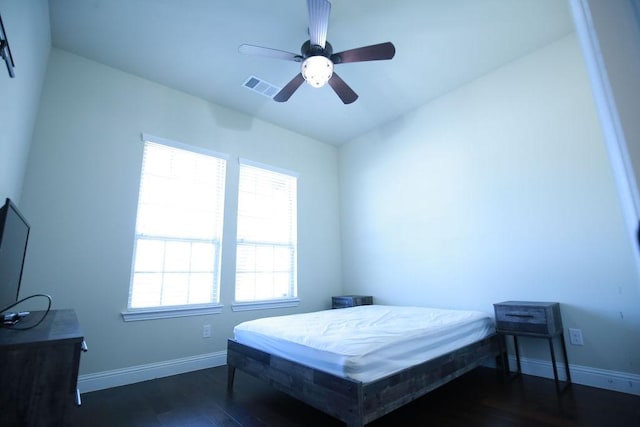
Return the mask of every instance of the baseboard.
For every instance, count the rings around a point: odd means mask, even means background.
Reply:
[[[577,365],[569,363],[571,378],[573,383],[636,395],[640,395],[640,375],[629,373],[607,370]],[[526,358],[521,357],[521,370],[525,374],[554,379],[552,363],[549,361]],[[566,380],[565,367],[564,363],[557,363],[558,377],[562,380]],[[516,361],[514,356],[509,356],[509,362],[512,370],[516,365]]]
[[[90,392],[178,374],[203,369],[226,365],[226,351],[218,352],[178,359],[91,374],[81,375],[78,381],[78,385],[81,392]],[[636,395],[640,395],[640,375],[601,369],[570,364],[570,371],[573,383]],[[553,379],[553,369],[550,361],[521,357],[521,367],[524,374]],[[565,380],[565,365],[559,362],[557,367],[560,380]],[[513,370],[516,365],[515,356],[509,356],[509,363]]]
[[[80,375],[78,381],[78,387],[81,392],[90,392],[139,382],[193,371],[203,369],[225,365],[226,363],[226,351],[218,352],[148,364],[84,375]]]

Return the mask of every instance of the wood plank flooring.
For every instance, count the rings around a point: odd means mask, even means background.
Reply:
[[[324,427],[343,426],[341,422],[298,401],[237,370],[233,396],[226,394],[226,366],[218,367],[90,393],[82,394],[83,405],[72,413],[72,426],[93,427],[165,426],[196,427],[212,426],[229,427],[302,426],[309,427],[320,426]],[[506,383],[498,381],[495,371],[487,368],[479,368],[367,426],[373,427],[394,426],[579,426],[610,427],[640,426],[640,396],[608,391],[574,384],[561,395],[557,395],[552,380],[524,375]]]

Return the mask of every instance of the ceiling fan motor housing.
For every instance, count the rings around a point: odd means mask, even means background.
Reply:
[[[301,73],[307,83],[313,87],[318,88],[324,86],[333,75],[334,64],[330,58],[332,53],[332,46],[327,41],[324,48],[318,45],[311,45],[310,41],[306,41],[301,48],[301,52],[304,59],[301,64]]]

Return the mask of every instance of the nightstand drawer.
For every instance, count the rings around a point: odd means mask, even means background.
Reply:
[[[508,301],[502,303],[494,304],[497,331],[503,333],[536,334],[548,336],[557,334],[562,332],[562,325],[558,303]]]

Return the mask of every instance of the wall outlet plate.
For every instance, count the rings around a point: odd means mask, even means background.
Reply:
[[[573,345],[578,345],[580,346],[584,345],[582,333],[581,329],[571,328],[569,328],[569,332],[570,342]]]
[[[207,324],[206,324],[204,325],[203,326],[202,333],[202,337],[205,338],[210,338],[211,336],[211,325]]]

